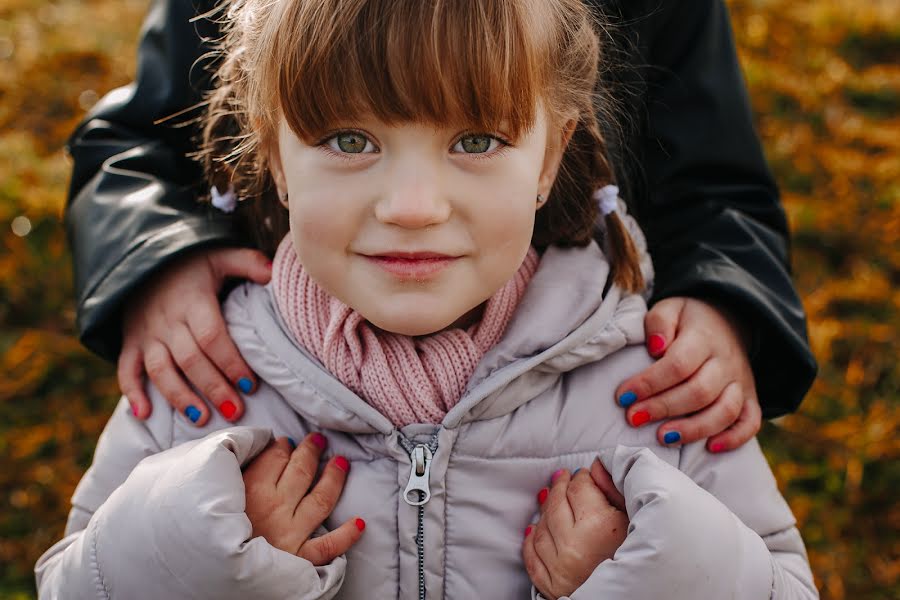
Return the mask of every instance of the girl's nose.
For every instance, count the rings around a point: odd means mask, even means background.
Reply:
[[[437,181],[420,176],[400,177],[388,184],[375,207],[375,216],[382,223],[395,225],[408,229],[417,229],[445,222],[451,215],[451,206],[445,194],[443,194]]]

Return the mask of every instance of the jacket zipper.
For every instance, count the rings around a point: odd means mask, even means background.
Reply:
[[[399,441],[410,457],[411,467],[409,480],[404,492],[404,499],[409,505],[417,507],[417,532],[416,537],[418,564],[418,574],[419,600],[426,600],[426,595],[424,561],[424,516],[425,506],[431,495],[429,484],[430,470],[430,463],[438,444],[438,431],[434,432],[428,444],[414,444],[401,434],[399,436]]]

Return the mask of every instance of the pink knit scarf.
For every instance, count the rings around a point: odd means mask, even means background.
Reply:
[[[482,319],[465,330],[456,328],[425,336],[413,337],[386,332],[367,322],[359,313],[326,292],[302,269],[289,234],[281,243],[276,253],[273,266],[272,286],[278,309],[289,329],[299,343],[323,363],[326,369],[350,389],[369,403],[399,427],[412,423],[438,423],[459,400],[476,366],[485,353],[499,341],[538,266],[539,256],[532,247],[516,274],[486,302]]]

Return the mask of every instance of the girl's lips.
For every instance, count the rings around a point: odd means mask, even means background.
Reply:
[[[423,279],[435,276],[459,258],[457,257],[432,253],[399,253],[387,255],[366,255],[365,258],[394,276],[403,279]]]

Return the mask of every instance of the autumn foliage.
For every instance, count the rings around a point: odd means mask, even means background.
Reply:
[[[898,346],[900,323],[900,2],[893,0],[732,0],[729,4],[758,128],[780,185],[793,232],[793,262],[796,281],[809,314],[812,344],[821,366],[819,378],[798,413],[764,426],[761,440],[800,524],[823,598],[884,600],[900,597],[900,428]],[[90,461],[93,446],[118,395],[113,367],[89,355],[74,338],[74,305],[69,258],[62,218],[69,166],[61,146],[80,118],[99,96],[133,78],[135,43],[149,0],[0,0],[0,374],[0,598],[33,598],[32,568],[37,556],[61,536],[72,490]]]

